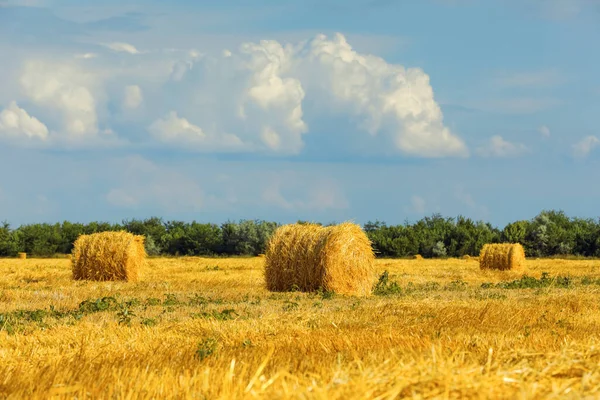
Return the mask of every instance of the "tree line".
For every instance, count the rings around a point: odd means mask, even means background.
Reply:
[[[404,257],[420,254],[425,257],[460,257],[464,255],[476,256],[485,243],[517,242],[523,244],[528,257],[542,257],[565,255],[600,257],[600,219],[571,218],[561,211],[548,210],[542,212],[530,220],[523,220],[510,223],[501,229],[483,221],[477,221],[461,216],[449,218],[434,214],[413,223],[406,222],[400,225],[389,225],[381,221],[367,222],[363,227],[378,257]],[[53,224],[27,224],[14,229],[7,223],[0,224],[0,257],[13,257],[19,252],[25,252],[34,256],[48,256],[71,253],[74,242],[79,235],[108,231],[125,231],[146,236],[146,249],[149,255],[248,256],[264,253],[268,240],[279,225],[274,222],[255,220],[230,221],[220,224],[174,221],[164,221],[160,218],[154,217],[143,220],[126,220],[119,224],[96,222],[86,224],[66,222]]]

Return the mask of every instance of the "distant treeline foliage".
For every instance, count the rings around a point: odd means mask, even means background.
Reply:
[[[419,254],[425,257],[460,257],[464,255],[478,255],[481,248],[485,243],[518,242],[524,246],[528,257],[542,257],[560,255],[600,257],[600,220],[571,218],[561,211],[543,211],[533,219],[513,222],[500,229],[488,223],[460,216],[456,218],[444,218],[438,213],[415,222],[392,226],[380,221],[365,223],[364,229],[371,240],[376,253],[379,257],[403,257]],[[220,224],[174,221],[164,221],[160,218],[153,217],[145,220],[126,220],[119,224],[96,222],[85,224],[67,222],[52,224],[31,224],[12,229],[8,223],[0,224],[0,256],[14,256],[19,252],[25,252],[34,256],[47,256],[70,253],[78,235],[106,231],[124,230],[146,236],[146,249],[149,255],[187,255],[204,256],[257,255],[263,253],[268,240],[278,226],[275,222],[247,220]]]

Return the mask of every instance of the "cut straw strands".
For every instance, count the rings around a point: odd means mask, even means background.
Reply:
[[[515,243],[517,244],[488,244],[484,245],[480,253],[479,261],[481,270],[504,270],[521,271],[524,269],[525,259],[525,253],[521,244]]]
[[[370,241],[360,226],[347,222],[336,226],[324,227],[314,224],[292,224],[279,227],[270,240],[265,253],[265,281],[268,290],[277,292],[295,290],[310,292],[320,290],[329,291],[345,295],[366,296],[370,294],[376,277],[374,270],[374,255]]]
[[[146,255],[144,244],[144,236],[135,235],[125,232],[103,232],[89,235],[82,235],[75,241],[72,256],[72,267],[73,279],[78,280],[111,281],[135,281],[139,280],[140,269],[144,266]]]

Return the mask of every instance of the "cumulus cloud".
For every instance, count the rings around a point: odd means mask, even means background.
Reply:
[[[114,43],[109,43],[103,44],[104,46],[113,51],[118,52],[123,52],[131,54],[140,54],[141,52],[134,46],[130,44],[121,42],[112,42]]]
[[[324,35],[320,35],[299,49],[297,63],[299,72],[307,82],[307,87],[318,92],[323,98],[352,113],[363,118],[362,127],[372,135],[382,132],[390,137],[397,148],[406,154],[425,157],[468,156],[468,150],[464,142],[444,125],[442,112],[435,100],[428,75],[418,68],[405,68],[400,65],[393,65],[378,57],[360,54],[354,51],[343,35],[337,33],[331,41]]]
[[[528,151],[527,147],[523,144],[519,143],[514,143],[507,141],[500,136],[497,135],[492,137],[486,145],[481,147],[476,150],[479,155],[483,157],[506,158],[519,156]]]
[[[359,53],[353,49],[343,36],[339,34],[330,39],[322,34],[311,40],[293,45],[271,40],[243,44],[237,49],[213,57],[196,51],[167,49],[144,53],[127,43],[110,43],[104,46],[118,54],[95,58],[87,53],[77,60],[70,54],[67,61],[60,62],[39,60],[26,62],[19,81],[27,100],[38,106],[46,123],[63,138],[88,140],[124,120],[109,106],[116,102],[125,110],[142,109],[125,122],[147,130],[150,135],[134,137],[194,151],[215,151],[262,152],[280,155],[292,155],[304,152],[306,135],[331,135],[328,139],[316,137],[309,142],[316,147],[321,139],[330,143],[341,140],[336,149],[352,148],[356,152],[393,153],[421,157],[465,157],[470,154],[465,143],[444,124],[442,112],[435,99],[429,78],[422,70],[388,63],[381,58]],[[341,115],[350,124],[331,133],[331,127]],[[119,59],[119,63],[106,64],[108,59]],[[127,57],[122,53],[139,54],[139,57]],[[136,129],[118,132],[127,136]],[[137,85],[128,85],[134,79]]]
[[[182,147],[200,145],[197,149],[211,150],[216,147],[221,148],[231,147],[232,148],[244,145],[237,136],[229,134],[220,135],[216,137],[205,133],[200,127],[191,123],[185,118],[179,117],[176,111],[171,111],[164,117],[158,119],[151,124],[148,129],[151,134],[160,141]]]
[[[175,111],[171,111],[165,118],[158,119],[149,127],[149,131],[156,137],[164,141],[180,141],[184,140],[186,142],[202,142],[206,137],[206,135],[201,128],[190,123],[187,119],[179,117]]]
[[[47,126],[41,122],[36,118],[28,114],[27,111],[19,107],[16,102],[12,101],[9,106],[0,112],[0,137],[16,138],[25,137],[29,139],[38,139],[43,141],[47,140],[49,134]]]
[[[35,103],[46,108],[58,111],[62,116],[62,131],[73,138],[81,138],[98,133],[98,121],[96,99],[93,93],[96,78],[90,73],[82,70],[73,64],[57,64],[39,61],[41,62],[27,62],[20,79],[20,83],[28,98]]]
[[[573,157],[582,159],[587,158],[594,148],[595,148],[600,144],[600,140],[595,136],[591,135],[586,137],[585,137],[578,142],[572,146]]]
[[[142,91],[140,87],[136,85],[129,85],[131,86],[126,86],[124,92],[123,107],[127,109],[136,109],[142,104],[143,100],[143,96]]]
[[[331,40],[320,34],[315,39],[295,45],[285,45],[273,40],[242,44],[236,52],[227,51],[224,57],[213,58],[206,56],[174,64],[170,81],[162,91],[166,93],[177,93],[178,105],[174,110],[190,115],[190,122],[215,135],[226,133],[235,134],[244,144],[244,151],[264,151],[281,154],[298,154],[305,147],[304,136],[312,131],[305,119],[305,105],[310,101],[311,119],[322,120],[345,113],[358,122],[346,136],[347,142],[359,138],[379,145],[379,151],[389,152],[390,148],[405,154],[425,157],[468,156],[468,150],[464,142],[444,125],[442,112],[434,99],[428,76],[419,69],[406,69],[402,66],[389,64],[380,58],[356,53],[341,34]]]

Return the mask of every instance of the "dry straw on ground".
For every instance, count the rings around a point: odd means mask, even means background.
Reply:
[[[315,291],[320,289],[346,295],[366,296],[370,294],[376,277],[374,270],[374,255],[370,241],[360,226],[347,222],[336,226],[324,227],[314,224],[295,224],[282,226],[275,233],[269,242],[265,255],[265,278],[267,289],[273,291],[287,291],[295,289],[302,291]]]
[[[78,280],[113,281],[121,280],[128,281],[138,281],[139,273],[144,264],[146,255],[144,244],[144,236],[135,235],[125,232],[103,232],[89,235],[82,235],[75,241],[72,257],[72,267],[73,279]]]
[[[27,257],[27,253],[23,252],[19,252],[18,254],[18,258],[21,259],[26,259]]]
[[[515,243],[517,244],[488,244],[484,245],[481,251],[479,259],[481,269],[508,270],[522,271],[524,269],[525,255],[524,250],[521,244]]]

